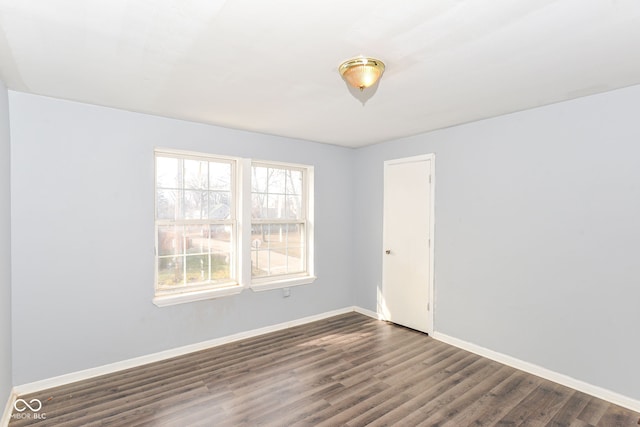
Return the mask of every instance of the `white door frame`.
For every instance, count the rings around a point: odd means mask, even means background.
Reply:
[[[430,208],[429,229],[430,240],[429,253],[429,265],[428,292],[429,296],[428,319],[429,325],[427,333],[432,335],[434,331],[435,315],[435,294],[434,283],[435,279],[434,268],[434,257],[435,247],[434,243],[435,227],[435,152],[427,154],[384,161],[384,170],[386,174],[387,166],[422,161],[430,161],[431,165],[430,182],[429,180],[430,191],[429,210]],[[383,244],[384,242],[384,224],[385,222],[383,213]],[[384,249],[380,251],[383,259],[385,255]],[[384,313],[378,313],[379,317],[384,319]],[[382,265],[384,269],[384,260]]]

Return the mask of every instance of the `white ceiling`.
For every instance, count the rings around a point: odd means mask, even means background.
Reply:
[[[623,0],[213,0],[0,0],[0,75],[10,89],[124,109],[236,128],[352,147],[361,146],[640,83],[640,0]],[[360,54],[377,57],[388,66],[377,88],[361,95],[348,89],[336,70],[340,62]]]

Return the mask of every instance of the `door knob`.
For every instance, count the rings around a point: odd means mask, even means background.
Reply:
[[[387,255],[391,253],[391,250],[389,249],[388,248],[385,252]]]

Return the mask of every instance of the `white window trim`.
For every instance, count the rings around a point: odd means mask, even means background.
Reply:
[[[274,277],[266,278],[254,279],[251,284],[250,287],[253,291],[258,292],[289,287],[310,284],[314,282],[317,278],[316,276],[310,275],[306,273],[297,277],[288,276]]]
[[[271,161],[262,161],[214,154],[162,148],[155,148],[154,153],[154,219],[156,214],[157,205],[156,172],[156,156],[164,154],[196,159],[209,158],[235,162],[234,184],[232,189],[236,197],[235,206],[236,217],[235,238],[236,245],[235,249],[236,269],[233,276],[238,280],[207,288],[183,289],[179,291],[163,293],[157,289],[157,264],[154,268],[154,293],[153,304],[160,307],[237,295],[247,289],[258,292],[309,284],[313,283],[317,278],[315,274],[314,210],[314,167],[310,165]],[[306,251],[306,272],[289,275],[253,278],[251,272],[251,232],[252,228],[251,205],[251,166],[256,165],[276,166],[303,169],[305,173],[305,229],[307,246]],[[154,239],[158,239],[156,230]],[[158,257],[154,256],[154,265]]]
[[[251,282],[252,273],[251,268],[251,234],[252,230],[251,217],[251,173],[252,159],[242,159],[238,163],[240,182],[238,190],[240,203],[238,220],[239,224],[238,231],[238,252],[240,255],[238,261],[240,283],[243,287],[248,288]]]
[[[240,207],[239,202],[241,196],[238,189],[238,181],[240,177],[241,159],[234,157],[212,154],[162,148],[155,148],[154,153],[154,232],[155,247],[154,252],[154,297],[152,301],[156,306],[160,307],[228,296],[238,294],[243,291],[245,287],[240,280],[239,264],[242,257],[238,250],[240,238],[240,220],[238,216]],[[157,183],[156,158],[163,155],[172,156],[179,158],[199,160],[203,159],[228,161],[232,163],[231,191],[234,198],[232,209],[235,213],[232,241],[236,243],[232,247],[231,251],[235,266],[231,273],[232,279],[227,282],[216,284],[196,286],[192,288],[186,287],[179,288],[174,291],[166,291],[158,288],[158,255],[157,228],[158,224],[165,222],[156,220],[157,200]],[[214,221],[222,224],[228,221]]]
[[[251,166],[294,168],[304,171],[305,179],[303,193],[303,199],[305,216],[306,260],[305,258],[306,272],[287,275],[253,278],[251,274],[251,231],[252,223],[251,210],[247,208],[243,214],[243,223],[249,224],[247,236],[243,235],[245,248],[242,258],[248,261],[246,276],[250,279],[244,284],[256,292],[277,289],[314,283],[317,278],[315,274],[314,253],[315,244],[314,239],[315,234],[314,229],[314,191],[315,187],[314,176],[314,167],[309,165],[281,162],[246,159],[243,168],[248,176],[244,182],[248,196],[245,202],[251,203]],[[277,220],[271,222],[281,222]]]
[[[163,307],[173,305],[223,297],[239,294],[244,290],[244,287],[236,283],[229,286],[198,290],[195,290],[178,293],[174,293],[162,295],[156,295],[153,299],[153,304],[159,307]]]

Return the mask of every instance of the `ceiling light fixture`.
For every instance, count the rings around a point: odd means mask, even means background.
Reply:
[[[385,69],[385,66],[383,62],[377,59],[366,57],[357,57],[348,60],[339,65],[339,70],[340,74],[348,84],[363,91],[364,89],[374,85],[382,75]]]

